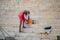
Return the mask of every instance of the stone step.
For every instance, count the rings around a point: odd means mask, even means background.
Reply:
[[[28,40],[28,39],[33,39],[34,40],[35,38],[39,40],[40,37],[41,39],[41,33],[40,35],[35,33],[36,32],[31,32],[32,31],[33,31],[32,26],[30,30],[30,27],[23,30],[25,31],[23,33],[19,33],[18,30],[18,28],[7,27],[3,27],[4,29],[10,36],[15,37],[15,39],[19,40],[19,39],[23,40],[21,39],[25,40],[24,39]],[[54,33],[50,34],[51,35],[47,36],[47,39],[51,38],[52,39],[56,39],[58,34],[52,34]],[[45,37],[46,36],[42,35],[43,39],[45,39]],[[39,30],[37,29],[35,29],[35,31]],[[28,37],[29,38],[27,38],[27,37]],[[32,37],[33,38],[31,38],[31,37]],[[30,32],[29,32],[29,31],[30,31]]]
[[[1,31],[0,32],[0,39],[4,39],[5,38]]]
[[[22,30],[26,33],[36,33],[41,32],[45,32],[46,30],[44,30],[44,27],[37,27],[33,26],[35,27],[28,27]],[[10,31],[14,32],[18,32],[19,31],[19,27],[7,27],[9,28],[4,28],[5,30],[9,32]],[[60,29],[52,29],[52,34],[60,34],[60,31],[59,33]],[[47,30],[47,32],[49,32],[49,30]]]

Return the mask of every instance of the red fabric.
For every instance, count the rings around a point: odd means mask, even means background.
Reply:
[[[20,21],[21,22],[22,22],[24,14],[22,13],[24,12],[19,12],[18,16]]]

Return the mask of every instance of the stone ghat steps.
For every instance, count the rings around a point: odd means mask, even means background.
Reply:
[[[17,40],[37,40],[35,39],[40,40],[42,37],[43,39],[44,40],[57,40],[57,37],[60,33],[59,31],[60,29],[53,29],[53,31],[51,32],[52,33],[47,36],[43,34],[38,34],[36,33],[45,32],[45,30],[43,30],[44,27],[30,26],[28,27],[24,29],[23,28],[23,33],[19,33],[19,27],[3,27],[4,30],[10,35],[7,35],[6,33],[4,33],[6,37],[10,37],[8,36],[11,35],[10,36],[15,38]]]
[[[38,32],[42,32],[43,31],[44,32],[43,28],[47,26],[50,26],[51,24],[52,28],[53,28],[53,31],[50,36],[51,37],[51,40],[56,40],[58,34],[60,34],[59,30],[60,31],[60,12],[59,12],[59,4],[60,4],[59,0],[50,0],[50,1],[48,0],[45,1],[44,0],[38,0],[38,1],[37,0],[33,0],[33,1],[32,0],[26,0],[26,1],[24,1],[22,0],[21,2],[20,0],[13,0],[13,1],[11,0],[0,1],[1,9],[0,9],[1,11],[0,11],[1,13],[0,13],[0,16],[1,18],[0,18],[0,26],[2,26],[4,28],[4,30],[6,30],[8,34],[11,35],[11,36],[16,38],[16,40],[40,40],[41,37],[41,35],[39,35],[37,36],[37,34],[34,34]],[[19,10],[20,11],[21,10],[27,9],[31,11],[31,18],[35,20],[38,20],[36,21],[37,22],[37,24],[35,24],[28,27],[26,29],[23,29],[24,33],[20,33],[18,32],[19,29],[18,27],[19,26],[19,21],[18,21],[19,20],[17,15]],[[4,33],[5,34],[5,36],[9,36],[6,33]],[[34,16],[40,16],[40,17],[34,17]],[[3,37],[1,36],[2,34],[0,34],[1,37]],[[48,39],[45,39],[45,40],[48,40]],[[4,27],[6,27],[5,29]],[[43,37],[44,35],[42,35]],[[20,4],[20,3],[22,3]],[[37,19],[37,18],[39,18]],[[27,36],[25,37],[25,36]],[[33,17],[33,18],[32,17]],[[11,28],[10,27],[11,27]],[[45,37],[44,37],[45,38]]]
[[[0,39],[4,39],[5,38],[0,30]]]
[[[37,28],[37,27],[40,28],[44,28],[50,26],[52,26],[52,29],[60,29],[60,26],[56,24],[51,25],[47,24],[33,24],[33,25],[29,25],[29,27],[32,26],[34,29],[34,27]],[[15,23],[16,24],[9,24],[7,23],[5,24],[0,24],[1,25],[3,26],[1,27],[5,26],[3,27],[9,27],[7,26],[12,27],[10,26],[15,27],[19,27],[19,24]]]
[[[17,40],[29,40],[27,39],[31,40],[29,39],[36,40],[37,39],[38,40],[42,38],[43,36],[43,39],[47,39],[50,40],[48,39],[56,40],[57,39],[57,35],[55,34],[53,34],[46,36],[48,38],[45,38],[45,35],[40,36],[42,35],[41,34],[29,33],[20,33],[8,32],[9,36],[10,34],[12,38],[13,37]],[[4,35],[7,37],[10,37],[8,36]],[[53,37],[53,38],[52,39],[52,37]]]
[[[43,29],[33,28],[35,29],[31,28],[27,28],[22,30],[24,31],[22,32],[27,33],[38,33],[45,32],[45,30]],[[51,34],[60,34],[59,30],[60,32],[60,29],[55,29],[53,30],[52,30]],[[12,30],[8,29],[12,32],[18,32],[20,30],[17,29],[13,29],[15,30],[11,29]],[[46,31],[49,32],[49,31],[50,30]],[[9,31],[8,30],[8,32],[9,32]]]
[[[46,40],[46,39],[50,40],[48,39],[55,40],[57,39],[57,35],[55,34],[51,35],[53,34],[47,36],[43,35],[41,37],[41,34],[29,33],[17,33],[13,35],[13,33],[11,32],[7,32],[11,34],[8,34],[12,36],[10,37],[14,37],[16,40],[36,40],[37,39],[38,40],[42,38]],[[8,37],[10,36],[5,36]],[[46,37],[48,38],[45,38]],[[52,39],[52,37],[53,37],[53,38]]]
[[[56,40],[57,38],[58,37],[54,34],[55,35],[49,35],[51,36],[47,35],[49,36],[43,35],[41,37],[41,33],[39,36],[39,34],[29,33],[19,33],[22,34],[17,37],[14,37],[19,40],[19,39],[23,40],[21,39],[25,40],[23,39],[28,40],[28,39],[33,40],[31,39],[36,40],[37,39],[38,40],[42,38],[46,40],[48,39],[49,40]],[[25,35],[25,36],[24,37],[24,35]],[[20,36],[20,37],[19,38],[19,36]]]

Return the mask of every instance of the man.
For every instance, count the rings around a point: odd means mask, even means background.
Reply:
[[[18,16],[20,21],[19,32],[23,32],[22,30],[22,26],[24,28],[26,28],[24,25],[25,21],[30,19],[30,18],[29,16],[30,12],[26,10],[24,10],[24,11],[19,13]]]

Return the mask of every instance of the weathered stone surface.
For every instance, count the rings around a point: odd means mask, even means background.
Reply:
[[[36,32],[36,30],[39,30],[38,32],[44,31],[42,29],[47,26],[50,26],[51,25],[53,29],[52,34],[51,35],[55,34],[56,35],[56,34],[60,34],[59,30],[60,31],[60,0],[0,0],[0,26],[2,26],[2,27],[18,27],[19,26],[19,19],[18,19],[18,16],[17,16],[19,12],[23,10],[29,10],[31,13],[30,15],[31,15],[31,18],[37,21],[36,22],[37,24],[31,25],[33,27],[30,29],[31,28],[23,29],[26,30],[25,32],[27,32],[27,33],[31,33],[32,31]],[[18,28],[17,29],[14,29],[15,31],[18,30]],[[40,28],[41,30],[39,30]],[[27,40],[29,40],[28,38]],[[28,31],[28,30],[30,30]],[[55,37],[56,38],[56,36]],[[51,39],[51,40],[53,40]],[[34,28],[35,28],[35,29]],[[12,30],[13,30],[13,29]],[[12,33],[13,34],[13,33]],[[53,38],[53,37],[52,37]],[[22,39],[21,39],[22,40]]]

